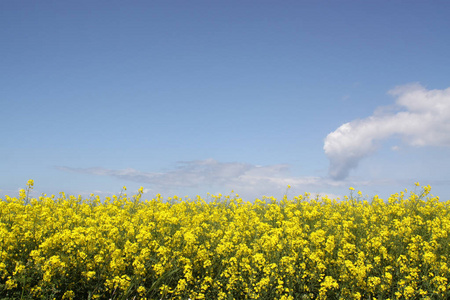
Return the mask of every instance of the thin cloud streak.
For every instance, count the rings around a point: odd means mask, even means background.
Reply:
[[[261,166],[245,163],[233,162],[229,163],[219,162],[213,159],[180,162],[177,167],[166,172],[148,172],[132,169],[113,170],[100,167],[88,168],[56,167],[61,171],[102,176],[108,176],[149,186],[152,191],[159,192],[189,189],[194,189],[210,192],[214,192],[218,190],[223,193],[235,190],[242,196],[257,197],[264,195],[277,195],[286,191],[288,185],[293,187],[293,193],[297,190],[305,191],[320,190],[326,187],[350,186],[356,182],[344,181],[337,181],[327,178],[307,176],[303,177],[290,176],[289,165],[281,164]],[[362,186],[370,183],[360,181],[358,185]]]
[[[312,195],[331,195],[332,198],[338,195],[331,191],[343,188],[347,189],[351,186],[364,190],[363,187],[386,186],[413,186],[414,180],[410,179],[394,180],[385,178],[379,179],[364,180],[356,178],[350,178],[343,180],[337,180],[327,177],[319,177],[307,176],[299,177],[291,176],[288,165],[282,164],[263,166],[235,162],[229,163],[219,162],[213,159],[180,162],[177,167],[166,172],[147,172],[129,168],[128,169],[114,170],[100,167],[88,168],[57,167],[60,171],[82,174],[86,174],[111,177],[126,181],[137,183],[145,187],[145,194],[158,194],[166,195],[180,194],[193,196],[198,195],[204,195],[208,192],[212,194],[228,194],[233,190],[246,200],[251,200],[265,196],[281,197],[287,192],[290,197],[308,192]],[[437,185],[446,185],[450,184],[448,180],[440,181],[427,181],[426,184]],[[289,184],[292,188],[287,190]]]
[[[353,121],[342,125],[326,137],[324,143],[324,151],[330,161],[329,174],[334,180],[342,180],[348,177],[351,170],[356,168],[362,159],[374,153],[380,146],[382,141],[394,136],[400,138],[404,145],[420,147],[427,146],[450,146],[450,88],[443,90],[428,90],[416,83],[397,87],[389,91],[390,95],[397,97],[396,104],[397,113],[383,112],[387,109],[379,109],[371,116],[365,119]]]
[[[177,167],[173,170],[165,172],[147,172],[136,170],[131,168],[119,170],[106,169],[101,167],[89,168],[76,168],[60,166],[56,168],[65,171],[103,176],[110,176],[126,180],[143,183],[147,183],[164,188],[167,187],[196,187],[205,185],[216,186],[231,186],[244,183],[253,184],[264,182],[269,182],[281,185],[291,184],[294,182],[301,184],[318,184],[319,177],[292,178],[288,176],[290,166],[282,164],[267,166],[258,166],[246,163],[223,163],[213,159],[179,162]]]

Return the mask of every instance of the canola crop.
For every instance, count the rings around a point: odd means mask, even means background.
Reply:
[[[332,200],[326,197],[311,198],[308,194],[277,200],[271,196],[245,203],[239,196],[211,196],[208,202],[199,197],[193,199],[174,197],[164,199],[159,195],[150,200],[142,200],[143,188],[130,197],[125,193],[101,200],[99,196],[92,195],[88,199],[63,194],[30,198],[29,193],[34,183],[30,179],[27,189],[21,190],[18,197],[5,196],[0,202],[0,299],[450,299],[450,201],[444,202],[431,195],[429,186],[422,187],[419,193],[405,191],[393,195],[385,201],[375,196],[369,202],[351,188],[350,196],[340,200]]]

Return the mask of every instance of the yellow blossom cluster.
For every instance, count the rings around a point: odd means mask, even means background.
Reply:
[[[200,197],[192,199],[175,196],[164,200],[160,194],[150,200],[142,200],[143,188],[130,198],[126,193],[102,199],[94,195],[87,199],[63,194],[28,198],[34,183],[29,180],[27,190],[22,190],[17,197],[5,196],[0,202],[0,299],[7,299],[446,299],[450,298],[450,201],[444,202],[429,194],[429,186],[423,187],[421,193],[396,193],[385,201],[375,196],[370,201],[363,199],[360,192],[355,198],[351,187],[349,196],[341,201],[325,197],[310,198],[309,194],[278,200],[272,197],[264,197],[251,202],[244,201],[238,196],[213,196],[206,201]]]

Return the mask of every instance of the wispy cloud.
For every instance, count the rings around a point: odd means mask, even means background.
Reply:
[[[74,173],[113,177],[125,181],[137,183],[144,187],[144,191],[150,195],[160,193],[164,196],[171,196],[175,194],[181,196],[187,195],[191,196],[198,195],[205,196],[207,192],[214,194],[229,194],[233,190],[245,199],[250,200],[264,196],[262,195],[280,197],[286,193],[288,184],[292,187],[288,192],[289,197],[307,192],[311,193],[312,197],[327,195],[333,199],[339,195],[335,192],[346,194],[347,188],[351,186],[364,190],[364,187],[399,186],[403,188],[407,186],[413,186],[414,179],[391,179],[387,178],[366,180],[355,178],[349,178],[341,180],[336,180],[328,177],[292,176],[289,165],[283,164],[264,166],[235,162],[220,162],[213,159],[200,160],[181,162],[173,169],[163,172],[148,172],[129,168],[116,170],[99,167],[89,168],[57,167],[61,171]],[[440,181],[427,181],[426,184],[437,185],[449,185],[448,180]],[[112,196],[113,192],[94,191],[95,194]],[[79,191],[75,193],[87,196],[92,192]]]
[[[417,83],[397,87],[389,91],[389,94],[397,98],[392,112],[387,108],[380,108],[370,117],[343,124],[325,138],[324,150],[330,161],[329,174],[333,179],[341,180],[347,177],[351,169],[356,168],[361,159],[370,155],[378,149],[382,141],[394,136],[400,138],[404,145],[411,146],[450,146],[450,88],[443,90],[428,90]]]
[[[136,182],[143,185],[149,186],[151,190],[156,192],[171,191],[196,188],[203,191],[208,191],[214,193],[217,189],[221,192],[237,191],[241,196],[256,197],[260,197],[263,195],[278,195],[285,192],[288,185],[290,185],[301,193],[308,191],[315,191],[320,192],[323,187],[349,186],[349,182],[344,181],[340,182],[326,178],[318,177],[299,177],[291,176],[289,169],[289,165],[280,164],[265,166],[260,166],[247,163],[231,162],[219,162],[213,159],[179,162],[176,168],[165,172],[147,172],[134,169],[111,170],[99,167],[95,168],[84,168],[58,167],[58,169],[65,171],[103,176],[110,176],[124,180]],[[360,186],[368,183],[360,182]]]

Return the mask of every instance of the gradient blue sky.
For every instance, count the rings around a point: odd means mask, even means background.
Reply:
[[[125,184],[130,194],[143,185],[148,199],[160,192],[163,196],[206,196],[206,192],[228,194],[233,190],[249,200],[266,195],[281,197],[290,183],[289,196],[307,192],[343,196],[351,185],[370,197],[378,193],[382,197],[414,187],[414,182],[432,186],[432,194],[450,200],[450,1],[126,1],[0,1],[0,102],[1,106],[0,195],[16,195],[29,179],[35,179],[35,195],[64,192],[86,196],[92,192],[101,195],[118,194]]]

